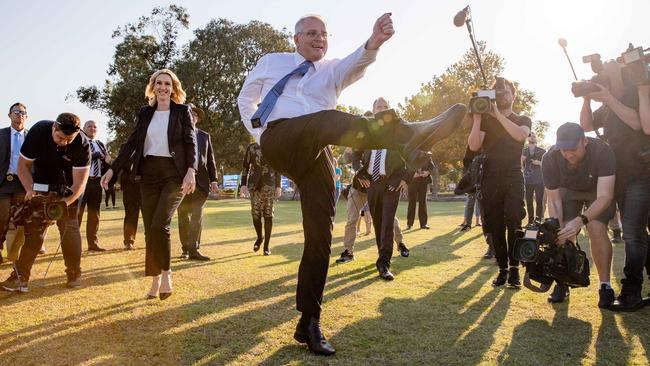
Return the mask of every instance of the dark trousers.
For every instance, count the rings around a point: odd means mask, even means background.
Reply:
[[[294,181],[300,191],[301,204],[305,242],[303,254],[299,267],[297,291],[297,308],[303,315],[316,317],[320,316],[322,298],[328,270],[334,213],[335,194],[333,157],[329,145],[347,146],[360,149],[389,148],[397,147],[388,139],[396,137],[390,128],[376,124],[372,126],[367,119],[334,110],[328,110],[293,118],[269,122],[267,130],[261,135],[261,147],[263,156],[274,169]]]
[[[544,186],[542,182],[538,184],[525,184],[525,195],[527,212],[528,222],[532,223],[535,217],[542,219],[544,216],[544,205],[543,201],[544,195]],[[535,199],[535,205],[533,208],[533,196]]]
[[[515,231],[521,227],[521,221],[524,214],[524,183],[521,174],[511,173],[503,175],[485,175],[481,184],[481,195],[480,202],[484,233],[489,236],[494,247],[496,259],[500,269],[506,269],[510,266],[518,266],[518,262],[513,258],[513,251],[515,236]]]
[[[67,216],[57,221],[57,225],[60,232],[62,252],[66,269],[66,273],[72,273],[80,271],[81,245],[81,238],[77,213],[77,208],[78,202],[74,202],[72,205],[68,206],[68,212]],[[25,242],[20,252],[19,258],[15,263],[19,274],[23,280],[29,280],[32,266],[43,243],[47,225],[32,223],[24,226],[25,234]]]
[[[6,239],[6,233],[8,228],[10,209],[12,205],[23,200],[25,193],[19,180],[15,178],[12,182],[4,181],[0,186],[0,250],[1,250]]]
[[[86,233],[88,246],[89,248],[98,246],[98,240],[97,235],[99,224],[100,213],[103,191],[100,184],[100,178],[89,178],[85,188],[78,214],[78,220],[80,226],[82,221],[85,207],[87,206],[87,212]]]
[[[110,198],[112,202],[112,206],[115,207],[116,195],[116,193],[114,187],[110,187],[106,192],[105,190],[105,206],[108,207],[109,199]]]
[[[394,222],[397,209],[399,203],[400,191],[388,191],[388,184],[386,179],[371,183],[368,189],[368,199],[369,209],[372,216],[379,256],[376,262],[377,268],[381,267],[390,268],[390,265],[393,252],[394,230]]]
[[[416,203],[418,206],[418,214],[419,222],[421,227],[427,225],[428,217],[426,196],[427,198],[427,189],[430,178],[426,176],[426,179],[414,178],[408,186],[408,198],[407,221],[407,226],[409,227],[413,226],[415,217]]]
[[[617,192],[617,200],[620,210],[623,235],[623,239],[625,243],[625,262],[624,271],[626,283],[640,288],[643,281],[643,270],[647,260],[648,244],[648,233],[646,230],[646,225],[648,221],[648,212],[650,208],[650,179],[639,179],[630,183],[626,184],[625,188]]]
[[[141,170],[142,176],[140,184],[141,192],[142,213],[145,230],[146,251],[145,256],[145,276],[155,276],[170,269],[171,255],[170,226],[171,220],[183,197],[181,190],[182,179],[176,167],[172,158],[160,157],[147,157],[142,160]]]
[[[181,202],[177,210],[178,216],[178,224],[180,240],[182,245],[183,251],[192,252],[199,249],[202,229],[203,209],[205,203],[209,195],[200,189],[196,189],[194,193],[185,196]]]
[[[126,178],[122,179],[122,197],[125,211],[125,215],[123,225],[124,245],[134,244],[138,223],[141,204],[141,192],[139,183],[135,183]]]

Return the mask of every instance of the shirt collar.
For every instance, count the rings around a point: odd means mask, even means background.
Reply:
[[[307,60],[301,55],[297,52],[294,52],[294,57],[295,65],[296,67],[305,61]],[[323,59],[320,60],[312,63],[315,71],[318,71],[322,65]]]
[[[14,126],[10,126],[11,130],[11,136],[14,136],[16,132],[19,132],[24,138],[25,131],[24,127],[23,130],[19,131],[15,130],[13,127]]]

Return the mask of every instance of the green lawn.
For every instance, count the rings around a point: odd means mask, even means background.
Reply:
[[[29,294],[0,293],[0,365],[203,365],[242,364],[421,365],[528,364],[532,365],[621,364],[647,365],[650,348],[650,308],[628,314],[615,314],[597,309],[597,278],[593,267],[591,288],[573,290],[569,303],[552,306],[546,302],[546,294],[536,294],[527,290],[493,289],[490,283],[496,271],[493,262],[480,259],[486,247],[477,228],[461,235],[456,229],[461,220],[462,203],[429,203],[431,230],[413,230],[405,233],[406,244],[412,249],[410,258],[395,257],[392,268],[397,280],[388,283],[379,279],[375,269],[376,249],[372,235],[357,240],[356,261],[342,265],[333,264],[341,249],[346,202],[339,204],[323,313],[323,331],[337,349],[337,355],[327,358],[312,355],[291,338],[299,314],[295,309],[295,286],[303,239],[298,202],[277,203],[270,258],[251,251],[254,237],[247,200],[212,201],[207,204],[202,252],[214,259],[205,263],[178,260],[180,251],[174,222],[173,243],[174,296],[165,301],[143,299],[150,282],[144,278],[143,229],[138,235],[135,251],[122,252],[122,208],[102,211],[100,242],[109,252],[82,255],[83,288],[66,290],[62,256],[58,254],[46,279],[42,277],[56,247],[56,228],[52,228],[47,242],[48,254],[36,258]],[[618,292],[623,260],[623,245],[615,247],[615,287]],[[0,266],[2,279],[9,275],[10,264]],[[406,203],[401,203],[398,215],[404,221]]]

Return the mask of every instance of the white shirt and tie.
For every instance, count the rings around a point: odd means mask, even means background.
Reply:
[[[17,162],[18,158],[17,158],[20,154],[20,150],[25,137],[25,129],[18,131],[11,126],[10,129],[11,136],[10,137],[10,158],[11,158],[9,167],[7,173],[10,174],[17,174]],[[19,145],[15,146],[16,142]]]
[[[381,176],[386,175],[386,163],[387,149],[379,149],[377,150],[371,150],[371,153],[367,170],[369,174],[372,178],[374,174],[376,174],[374,169],[376,166],[375,162],[378,154],[380,154],[379,159],[380,159],[378,169],[378,175]]]
[[[277,101],[267,121],[271,121],[283,118],[292,118],[319,111],[335,109],[338,98],[343,89],[359,79],[364,75],[366,67],[376,60],[377,50],[365,50],[365,44],[343,59],[322,60],[315,62],[304,76],[294,75],[287,83]],[[247,77],[238,96],[238,105],[242,121],[249,132],[259,144],[261,135],[265,131],[266,125],[260,128],[252,128],[251,119],[257,109],[258,104],[278,81],[302,64],[305,60],[299,53],[273,53],[263,56]]]

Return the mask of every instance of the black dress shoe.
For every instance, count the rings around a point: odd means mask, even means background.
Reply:
[[[550,303],[560,303],[564,302],[564,300],[570,296],[569,286],[558,284],[556,284],[552,293],[548,296],[547,301]]]
[[[497,277],[493,280],[492,285],[496,287],[499,286],[503,286],[506,282],[508,278],[508,273],[509,273],[507,269],[500,269]]]
[[[203,255],[197,250],[190,252],[188,256],[188,259],[193,260],[205,261],[209,261],[211,259],[208,257]]]
[[[90,251],[103,252],[107,250],[98,246],[89,246],[88,249],[88,251]]]
[[[132,243],[127,243],[126,245],[125,243],[124,250],[128,251],[130,250],[134,250],[135,248],[134,244]]]
[[[326,340],[321,331],[320,326],[319,319],[314,318],[310,318],[308,323],[302,319],[299,322],[294,335],[294,339],[300,343],[306,343],[308,347],[313,353],[328,356],[335,354],[335,350],[330,343]]]
[[[405,230],[409,230],[413,227],[410,225],[408,226],[407,226]]]
[[[488,248],[486,252],[483,256],[483,259],[492,259],[494,257],[494,253],[491,247],[489,245]]]
[[[263,251],[263,255],[265,256],[269,256],[271,253],[269,249],[264,249]]]
[[[431,228],[427,225],[424,225],[419,228],[421,229],[428,230]]]
[[[401,256],[407,258],[405,257],[409,257],[410,253],[409,249],[408,249],[404,243],[399,243],[398,246],[398,251],[399,251]]]
[[[257,252],[260,248],[262,243],[262,239],[260,238],[258,238],[255,242],[253,248],[254,252]]]
[[[183,250],[182,253],[179,258],[182,259],[188,259],[189,257],[189,252],[187,250]]]
[[[159,297],[161,301],[166,299],[170,297],[172,294],[172,292],[168,292],[164,293],[165,292],[160,292],[159,295]]]
[[[519,269],[514,267],[509,269],[507,282],[509,287],[518,288],[522,285],[521,284],[519,273]]]
[[[386,281],[390,281],[394,280],[394,276],[389,270],[387,267],[380,266],[379,268],[378,266],[379,277]]]
[[[641,295],[641,285],[630,284],[628,280],[623,278],[621,291],[619,295],[610,307],[610,310],[618,312],[632,312],[637,310],[643,307],[644,303],[643,299]]]

